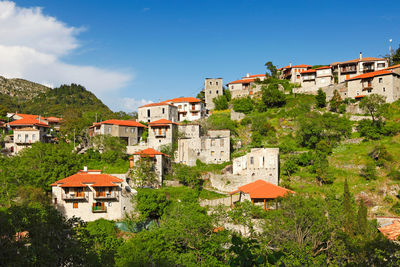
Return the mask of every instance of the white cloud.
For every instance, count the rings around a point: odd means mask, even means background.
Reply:
[[[126,97],[122,99],[122,106],[124,109],[125,110],[130,112],[133,111],[137,111],[137,108],[143,105],[150,104],[148,103],[153,103],[152,101],[146,100],[145,99],[137,100],[133,98],[130,98]]]
[[[42,9],[37,7],[29,8],[23,8],[16,6],[14,2],[6,1],[0,1],[0,75],[10,78],[22,78],[44,84],[53,85],[57,86],[64,83],[80,83],[100,97],[104,99],[107,104],[112,104],[107,101],[107,96],[118,94],[118,89],[127,85],[134,78],[131,72],[95,67],[96,66],[74,65],[63,62],[62,57],[70,53],[79,47],[79,41],[75,36],[84,29],[80,28],[71,27],[53,17],[43,14]]]

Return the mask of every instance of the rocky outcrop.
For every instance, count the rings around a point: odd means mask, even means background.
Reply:
[[[0,94],[4,94],[13,97],[17,97],[18,99],[23,101],[32,99],[40,94],[44,93],[50,90],[50,88],[40,84],[21,79],[8,79],[0,76]]]

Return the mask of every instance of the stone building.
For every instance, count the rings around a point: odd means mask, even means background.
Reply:
[[[266,75],[265,74],[261,74],[253,75],[247,74],[246,76],[239,80],[233,81],[227,84],[229,91],[230,89],[232,99],[237,98],[249,96],[251,96],[256,93],[260,91],[261,91],[261,85],[260,85],[255,82],[260,81],[262,81],[266,79]]]
[[[329,64],[332,67],[333,75],[337,77],[338,83],[344,82],[349,79],[359,75],[384,69],[388,67],[388,63],[387,59],[381,58],[367,57],[363,57],[361,52],[359,58],[342,62],[337,62]]]
[[[205,99],[206,110],[209,111],[209,110],[213,110],[215,106],[214,105],[213,99],[219,96],[223,96],[223,82],[222,78],[206,78],[204,87]]]
[[[138,108],[138,121],[145,122],[149,122],[164,119],[174,122],[178,122],[178,107],[166,102],[162,102],[158,103],[153,103],[142,106]]]
[[[164,119],[160,119],[160,120],[150,122],[148,125],[149,126],[148,143],[148,147],[153,149],[160,150],[161,147],[165,145],[172,145],[175,140],[176,140],[178,136],[177,135],[178,132],[177,127],[178,124],[169,120]]]
[[[359,100],[368,95],[373,94],[377,94],[381,95],[385,97],[387,103],[391,103],[399,99],[400,95],[400,75],[392,70],[380,70],[359,75],[354,77],[347,80],[347,87],[348,91],[347,93],[348,97]]]
[[[237,175],[247,177],[245,182],[252,182],[261,179],[273,184],[278,185],[279,183],[279,148],[253,148],[249,153],[241,157],[235,158],[233,161],[233,166],[232,171],[233,175]]]
[[[52,136],[50,135],[49,126],[46,121],[42,120],[36,116],[38,119],[32,117],[28,117],[16,120],[8,123],[7,126],[13,130],[13,134],[10,140],[9,139],[5,145],[5,147],[11,154],[15,154],[27,147],[31,147],[32,143],[39,142],[47,143],[51,141]]]
[[[200,125],[190,124],[192,125],[180,125],[178,129],[182,136],[178,141],[178,149],[176,158],[176,162],[191,166],[196,165],[197,158],[198,159],[207,164],[217,164],[229,161],[230,159],[230,130],[210,130],[204,135],[202,135]]]
[[[100,170],[89,170],[85,169],[71,176],[57,181],[51,185],[52,189],[52,202],[56,208],[67,218],[78,217],[85,221],[93,221],[102,218],[109,220],[118,220],[124,218],[125,214],[133,211],[133,207],[131,201],[134,192],[125,181],[116,177],[106,174],[102,174]]]
[[[108,120],[97,123],[93,123],[93,124],[89,129],[89,136],[106,135],[110,135],[115,137],[119,137],[120,139],[124,140],[127,146],[131,146],[135,145],[139,143],[143,132],[146,126],[140,123],[135,121],[125,120],[119,120],[111,119],[113,120]]]
[[[298,90],[294,90],[298,93],[312,93],[317,92],[319,88],[322,88],[330,85],[334,83],[334,80],[331,67],[329,66],[325,66],[319,68],[313,69],[309,69],[300,73],[301,78],[300,81],[301,89],[300,87]]]
[[[140,159],[144,158],[148,158],[151,159],[154,164],[154,170],[158,178],[159,184],[160,185],[161,185],[164,177],[164,174],[167,173],[169,167],[168,160],[168,155],[165,154],[151,148],[148,148],[143,150],[133,153],[133,156],[132,160],[133,160],[131,168],[134,168]]]
[[[277,70],[280,71],[280,79],[285,79],[290,80],[291,83],[295,83],[300,84],[301,80],[301,75],[299,74],[311,68],[313,66],[309,65],[306,65],[304,64],[292,66],[292,64],[289,64],[291,65],[281,68]]]
[[[162,102],[164,103],[168,103],[173,105],[177,107],[178,115],[178,119],[176,120],[180,122],[183,121],[193,121],[201,119],[201,118],[205,117],[206,112],[205,108],[204,103],[201,102],[201,100],[193,97],[179,97],[181,98],[176,98],[164,101]]]

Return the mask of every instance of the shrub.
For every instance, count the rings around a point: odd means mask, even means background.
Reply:
[[[263,101],[265,107],[267,108],[274,107],[281,107],[286,104],[286,97],[284,93],[279,88],[278,84],[274,83],[263,86],[262,87],[262,103]]]
[[[376,167],[375,163],[371,161],[367,163],[365,167],[361,169],[361,171],[360,175],[368,180],[375,180],[377,178]]]
[[[233,107],[234,111],[239,112],[246,114],[249,114],[252,110],[253,112],[254,104],[251,98],[249,97],[245,98],[238,98],[233,100]]]
[[[387,175],[387,177],[391,179],[392,180],[400,180],[400,171],[398,170],[392,169]]]
[[[228,101],[225,95],[221,95],[213,99],[213,102],[215,106],[214,110],[224,110],[228,109],[229,105]]]
[[[318,93],[315,97],[316,99],[316,104],[318,108],[324,108],[326,105],[326,93],[322,91],[321,87],[319,90],[318,88]]]
[[[282,170],[282,171],[285,175],[290,176],[298,171],[299,168],[297,162],[298,164],[297,157],[293,156],[292,156],[288,158],[283,165]]]
[[[392,212],[399,216],[400,216],[400,202],[397,202],[393,205],[392,206],[390,210]]]
[[[374,123],[374,122],[370,120],[369,120],[366,119],[362,120],[358,123],[357,130],[360,134],[360,136],[365,137],[368,139],[376,140],[380,139],[381,135],[381,130],[380,132],[381,124],[382,123]]]

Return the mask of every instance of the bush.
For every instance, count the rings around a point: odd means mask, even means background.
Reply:
[[[249,97],[245,98],[238,98],[233,100],[233,107],[234,111],[239,112],[246,114],[249,114],[252,110],[253,112],[254,104],[251,98]]]
[[[374,122],[370,120],[365,119],[363,120],[362,120],[358,123],[357,130],[360,134],[360,136],[365,137],[368,139],[376,140],[380,139],[381,135],[380,126],[381,123],[374,123]]]
[[[361,171],[360,175],[368,180],[376,180],[377,176],[376,170],[376,166],[374,162],[368,162],[365,167],[361,169]]]
[[[316,104],[318,108],[324,108],[326,105],[326,93],[322,91],[321,87],[319,90],[318,88],[318,93],[315,97],[316,99]]]
[[[388,152],[386,148],[383,144],[379,144],[374,147],[372,151],[368,154],[371,158],[373,160],[376,162],[377,166],[383,167],[385,163],[385,162],[389,161],[389,162],[393,160],[393,159],[392,155]]]
[[[273,83],[263,86],[262,87],[262,101],[264,104],[265,108],[277,107],[281,107],[285,105],[286,103],[286,97],[284,93],[279,88],[278,84]]]
[[[207,125],[209,129],[217,130],[230,129],[232,133],[236,133],[236,123],[230,119],[230,112],[215,112],[208,118],[207,123]]]
[[[398,170],[392,169],[387,175],[387,177],[391,179],[392,180],[400,180],[400,171]]]
[[[298,161],[296,156],[292,156],[288,158],[283,165],[282,170],[282,171],[285,175],[290,176],[298,171],[299,167],[298,166]]]
[[[213,102],[215,106],[214,110],[224,110],[228,109],[229,105],[228,101],[225,95],[221,95],[213,99]]]
[[[396,214],[396,215],[400,216],[400,202],[396,202],[391,208],[390,211]]]

